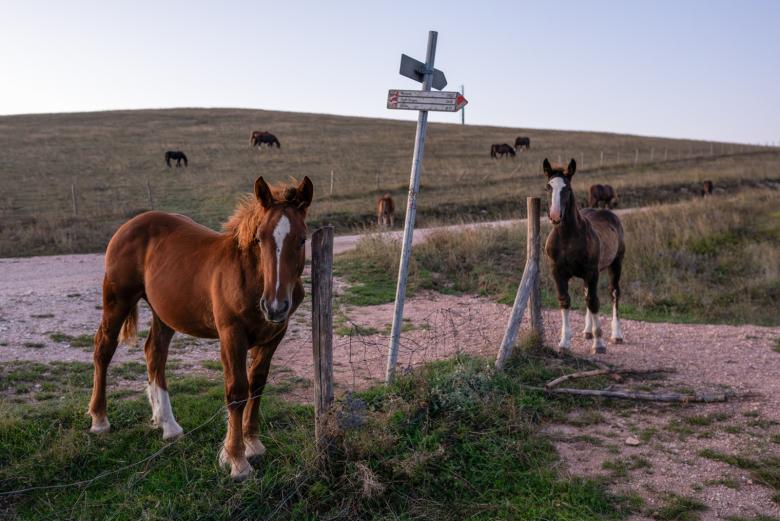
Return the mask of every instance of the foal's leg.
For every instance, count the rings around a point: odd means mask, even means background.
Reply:
[[[583,331],[583,337],[586,339],[593,339],[592,328],[592,315],[586,304],[585,324]],[[587,299],[588,291],[587,284],[585,284],[584,291],[584,295],[587,303]]]
[[[598,272],[586,278],[587,290],[587,306],[591,316],[591,332],[593,336],[592,352],[598,354],[606,353],[606,347],[603,341],[598,313],[599,309],[598,288]]]
[[[259,428],[259,412],[260,398],[268,377],[272,357],[284,334],[282,333],[268,345],[254,347],[250,350],[251,360],[248,370],[249,394],[249,399],[243,414],[243,434],[245,446],[245,457],[250,458],[261,456],[265,453],[266,449],[258,438]]]
[[[564,352],[571,352],[571,330],[569,320],[570,297],[568,293],[568,285],[569,279],[554,273],[554,278],[558,294],[558,299],[561,310],[562,318],[561,337],[559,345],[559,349]]]
[[[623,336],[620,324],[618,308],[621,290],[619,284],[622,267],[622,256],[618,256],[609,267],[610,282],[609,287],[612,300],[612,322],[611,339],[613,343],[618,344],[623,343]]]
[[[152,323],[144,348],[147,365],[148,377],[147,395],[152,408],[152,422],[154,426],[163,429],[163,440],[168,440],[183,434],[183,429],[176,421],[172,411],[165,375],[165,369],[170,341],[175,331],[163,323],[155,313]]]
[[[104,280],[103,289],[103,310],[101,322],[94,338],[93,365],[94,363],[93,389],[88,411],[92,418],[91,433],[100,433],[110,431],[110,426],[106,411],[106,384],[107,370],[118,344],[118,337],[124,321],[130,314],[137,302],[138,297],[130,298],[123,298],[116,294]]]
[[[225,394],[228,411],[228,421],[227,432],[223,447],[219,454],[219,461],[222,466],[230,466],[232,478],[237,481],[244,480],[253,470],[245,455],[245,448],[242,429],[242,419],[248,396],[248,385],[246,364],[247,348],[247,340],[245,334],[239,327],[230,326],[220,329],[221,357],[225,379]]]

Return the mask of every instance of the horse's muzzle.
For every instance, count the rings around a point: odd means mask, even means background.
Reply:
[[[288,317],[290,307],[289,300],[285,299],[280,305],[274,306],[275,305],[268,306],[267,300],[263,297],[260,300],[259,307],[267,321],[277,323],[282,323],[286,321]],[[273,303],[277,303],[276,299]]]

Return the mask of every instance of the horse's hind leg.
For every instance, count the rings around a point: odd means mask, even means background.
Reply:
[[[101,322],[94,338],[93,365],[94,363],[93,389],[88,411],[92,419],[90,432],[99,433],[110,431],[110,426],[106,411],[106,384],[107,370],[118,344],[118,337],[125,320],[135,320],[136,306],[138,297],[125,298],[116,294],[111,285],[104,281],[103,288],[103,312]]]
[[[594,274],[586,278],[587,292],[587,305],[591,318],[591,332],[593,337],[592,352],[596,354],[601,354],[606,353],[606,348],[602,336],[602,331],[600,325],[600,320],[598,314],[599,310],[598,287],[598,271]]]
[[[611,339],[613,343],[618,344],[623,343],[623,337],[620,323],[619,312],[620,287],[619,283],[621,275],[622,265],[622,255],[619,255],[609,267],[610,282],[609,287],[612,298],[612,322]]]
[[[153,314],[153,321],[144,348],[147,365],[148,379],[147,396],[152,408],[152,422],[155,427],[163,429],[163,439],[166,440],[174,438],[182,434],[183,430],[174,417],[170,402],[165,375],[165,369],[170,341],[175,331],[163,323],[156,314]]]

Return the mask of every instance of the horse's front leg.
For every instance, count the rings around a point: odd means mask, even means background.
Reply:
[[[598,354],[602,354],[606,353],[606,348],[602,336],[602,331],[600,325],[600,320],[598,315],[599,309],[598,286],[598,270],[596,272],[588,275],[585,279],[587,290],[587,308],[591,318],[591,332],[593,339],[592,352]]]
[[[253,458],[261,456],[265,453],[266,449],[258,438],[259,430],[259,408],[261,396],[268,377],[272,356],[284,335],[283,333],[267,345],[253,347],[250,351],[251,361],[248,369],[249,395],[249,400],[243,414],[243,438],[245,446],[245,458]]]
[[[232,478],[237,481],[244,480],[253,470],[245,455],[245,448],[242,429],[242,419],[248,397],[248,386],[246,365],[247,345],[246,335],[240,327],[229,326],[220,329],[221,357],[225,381],[225,394],[228,412],[227,434],[222,448],[219,454],[219,462],[224,467],[230,466]]]
[[[553,275],[557,290],[559,303],[561,310],[562,317],[561,336],[559,345],[559,349],[564,352],[571,352],[571,339],[572,335],[569,320],[570,298],[568,291],[568,287],[569,277],[554,271]]]

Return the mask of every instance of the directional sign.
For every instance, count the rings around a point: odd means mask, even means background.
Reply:
[[[457,112],[468,103],[461,93],[454,91],[444,91],[440,92],[430,91],[396,90],[389,90],[387,104],[387,109],[394,109],[415,110],[434,111]]]
[[[402,53],[400,67],[400,73],[401,75],[422,83],[424,78],[424,74],[426,70],[425,64]],[[443,72],[437,69],[433,69],[432,87],[438,90],[442,89],[447,85],[447,81]]]

